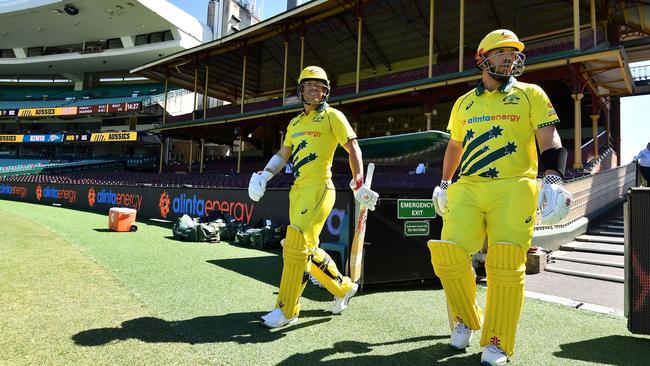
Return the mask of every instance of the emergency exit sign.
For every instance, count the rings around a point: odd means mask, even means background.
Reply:
[[[436,217],[435,211],[433,207],[433,203],[431,199],[398,199],[398,206],[397,204],[398,212],[398,219],[428,219]]]

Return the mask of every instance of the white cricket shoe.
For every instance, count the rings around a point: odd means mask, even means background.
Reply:
[[[508,361],[508,357],[500,348],[494,345],[490,345],[483,348],[483,351],[481,357],[481,364],[485,366],[502,366],[506,365]]]
[[[352,288],[347,292],[343,298],[339,298],[335,297],[333,307],[332,305],[331,312],[334,314],[339,314],[347,308],[350,298],[354,296],[358,290],[359,285],[356,283],[354,283]]]
[[[294,317],[290,319],[287,319],[281,309],[277,308],[262,317],[264,325],[270,328],[276,328],[294,324],[298,321],[298,317]]]
[[[262,321],[264,321],[268,318],[270,317],[278,311],[282,311],[280,310],[282,309],[276,308],[275,309],[268,313],[262,316],[261,317]],[[277,316],[275,315],[273,315],[273,316]]]
[[[468,347],[471,341],[473,335],[473,331],[461,321],[457,321],[454,329],[451,334],[451,347],[459,350],[463,350]]]

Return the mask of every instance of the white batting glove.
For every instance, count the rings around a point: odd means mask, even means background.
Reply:
[[[262,172],[253,173],[250,180],[248,189],[249,197],[254,201],[259,201],[264,194],[267,182],[273,177],[273,174],[267,171],[260,171]]]
[[[443,216],[446,210],[448,202],[447,195],[447,189],[452,184],[451,180],[446,181],[442,180],[440,185],[435,187],[432,197],[433,205],[436,212],[438,216]]]
[[[558,223],[568,215],[572,198],[571,194],[560,185],[564,182],[561,177],[556,175],[547,175],[543,178],[542,187],[538,197],[538,209],[541,213],[542,219],[541,221],[542,225],[554,225]]]
[[[355,199],[360,203],[360,205],[366,206],[369,210],[374,211],[379,196],[377,192],[371,190],[364,185],[361,178],[357,179],[350,180],[350,188],[353,190]]]

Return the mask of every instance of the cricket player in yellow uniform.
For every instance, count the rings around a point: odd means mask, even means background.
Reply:
[[[349,153],[349,162],[353,178],[350,185],[356,200],[373,211],[379,194],[363,186],[363,168],[362,157],[355,134],[345,116],[338,110],[328,106],[327,101],[330,90],[329,80],[324,70],[316,66],[308,66],[301,72],[298,82],[298,95],[304,106],[302,113],[291,120],[287,128],[286,137],[281,148],[271,159],[263,171],[252,174],[249,186],[249,197],[256,202],[263,196],[267,181],[280,171],[291,156],[295,180],[290,192],[290,222],[283,245],[283,271],[275,310],[262,317],[263,324],[271,328],[275,328],[296,323],[300,308],[300,297],[310,274],[336,297],[331,311],[336,314],[340,313],[347,307],[349,300],[357,291],[358,285],[339,272],[335,263],[326,252],[318,247],[320,233],[335,201],[335,189],[331,179],[331,169],[334,152],[339,144]]]
[[[541,210],[543,224],[554,225],[567,215],[571,198],[569,193],[561,187],[567,156],[555,127],[559,120],[548,97],[539,86],[518,81],[514,78],[522,74],[524,67],[524,45],[512,31],[501,29],[488,33],[480,43],[476,55],[477,65],[482,72],[482,78],[477,87],[460,97],[453,106],[448,126],[451,136],[444,158],[441,184],[434,189],[433,200],[435,209],[443,218],[442,240],[430,240],[428,244],[435,273],[441,279],[450,313],[456,323],[451,336],[451,346],[462,350],[469,345],[473,331],[483,328],[480,344],[483,348],[481,362],[485,365],[504,365],[514,353],[516,329],[523,306],[526,253],[531,244],[537,209]],[[475,277],[471,264],[471,255],[481,250],[486,234],[489,240],[486,267],[488,288],[485,313],[477,304]],[[540,147],[544,176],[541,193],[536,182],[538,163],[535,141]],[[451,178],[458,169],[460,178],[452,185]]]

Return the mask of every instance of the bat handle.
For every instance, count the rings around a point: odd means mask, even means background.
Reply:
[[[374,163],[369,163],[367,168],[367,172],[364,184],[369,190],[371,186],[374,173],[375,166]]]

